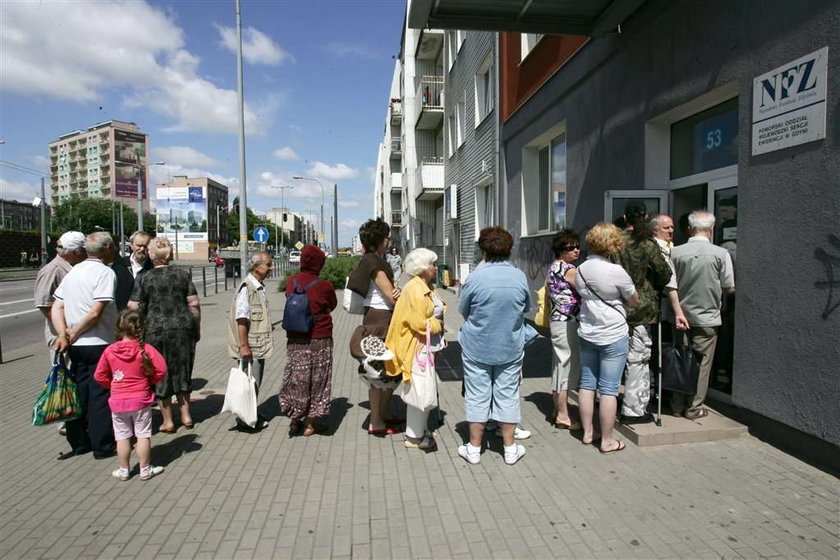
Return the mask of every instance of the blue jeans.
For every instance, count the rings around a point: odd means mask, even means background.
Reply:
[[[580,389],[585,390],[597,391],[606,396],[618,396],[619,388],[626,362],[626,358],[629,351],[629,339],[625,336],[615,342],[605,345],[598,345],[581,338],[580,343],[580,354],[581,368]]]
[[[520,396],[519,389],[524,353],[514,361],[498,365],[486,364],[470,360],[466,355],[462,354],[464,377],[466,421],[473,423],[484,423],[491,418],[502,423],[518,424],[520,420]]]

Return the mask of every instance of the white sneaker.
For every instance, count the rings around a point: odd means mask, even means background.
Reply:
[[[112,476],[122,481],[127,481],[130,477],[130,473],[129,469],[123,468],[118,468],[112,472]]]
[[[141,468],[140,473],[140,479],[144,481],[148,480],[164,472],[164,467],[160,466],[147,466]]]
[[[505,447],[504,460],[507,465],[514,465],[517,461],[523,457],[526,451],[524,446],[520,444],[514,444],[510,452],[507,447]]]
[[[465,444],[458,447],[458,454],[463,458],[470,464],[479,464],[481,457],[480,452],[480,448],[476,452],[471,452],[469,448],[469,444]]]
[[[524,440],[530,438],[532,433],[528,430],[522,429],[517,426],[514,432],[514,439],[519,440]],[[497,428],[494,434],[498,437],[502,437],[502,432],[501,428]]]

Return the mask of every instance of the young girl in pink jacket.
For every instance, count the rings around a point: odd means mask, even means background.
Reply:
[[[152,423],[150,406],[155,398],[153,387],[163,379],[167,371],[165,360],[157,349],[143,342],[144,320],[139,311],[125,309],[118,317],[116,329],[116,342],[108,346],[101,357],[94,375],[95,380],[103,386],[110,389],[109,407],[112,413],[113,428],[117,445],[117,451],[120,467],[111,474],[123,482],[130,478],[131,436],[137,437],[136,449],[140,465],[140,480],[147,480],[163,472],[164,467],[150,465]]]

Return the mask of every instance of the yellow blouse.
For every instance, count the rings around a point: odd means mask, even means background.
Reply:
[[[432,316],[434,312],[433,291],[421,277],[415,276],[406,285],[396,303],[385,342],[386,346],[394,353],[394,359],[385,363],[386,374],[390,376],[403,375],[404,383],[410,383],[412,363],[417,349],[417,343],[421,340],[425,343],[426,324],[429,323],[431,334],[438,334],[443,332],[443,325],[442,321]]]

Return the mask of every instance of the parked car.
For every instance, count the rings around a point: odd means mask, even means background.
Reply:
[[[299,265],[300,264],[300,260],[301,252],[297,250],[292,250],[289,254],[289,263],[291,264],[295,264]]]
[[[221,268],[225,266],[225,262],[222,258],[217,255],[216,256],[212,256],[208,259],[210,263],[214,263],[216,267]]]

